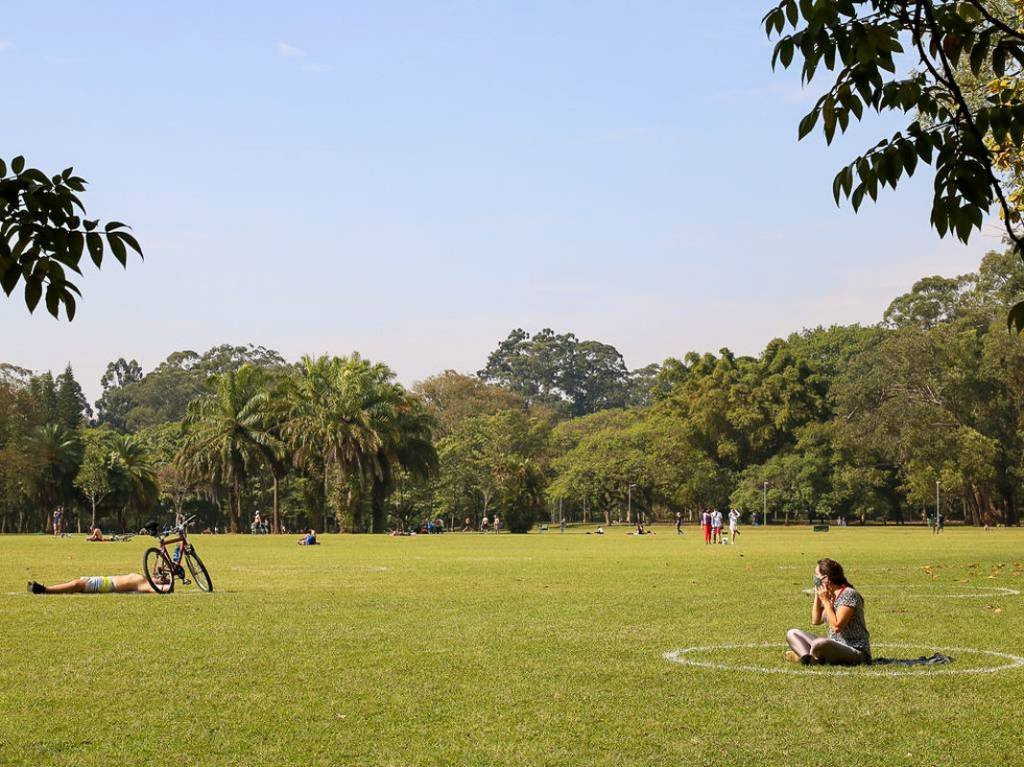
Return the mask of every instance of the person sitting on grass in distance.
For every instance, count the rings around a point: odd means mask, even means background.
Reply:
[[[298,545],[319,545],[316,536],[316,532],[314,529],[310,529],[306,535],[302,538],[297,541]]]
[[[86,576],[77,578],[67,582],[51,586],[46,586],[35,581],[28,581],[28,592],[35,594],[109,593],[155,593],[143,574],[130,573],[125,575],[105,576]]]
[[[824,558],[817,563],[813,580],[815,591],[812,604],[811,621],[813,625],[825,624],[827,628],[827,638],[815,636],[799,629],[792,629],[787,632],[787,642],[790,648],[785,654],[786,660],[806,665],[815,664],[852,665],[867,664],[871,662],[869,634],[865,620],[864,599],[846,578],[842,566],[832,559]]]
[[[90,535],[84,540],[91,542],[103,542],[107,540],[103,535],[101,530],[98,526],[91,529]]]

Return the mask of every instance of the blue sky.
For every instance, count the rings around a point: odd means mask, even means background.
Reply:
[[[770,47],[758,25],[767,2],[729,2],[141,3],[4,3],[0,34],[0,74],[5,84],[0,156],[23,154],[36,166],[55,172],[71,164],[89,181],[89,214],[129,222],[144,246],[147,260],[87,272],[79,314],[72,325],[26,312],[21,301],[0,301],[0,359],[40,370],[72,364],[92,397],[108,360],[134,356],[148,370],[176,348],[204,349],[221,342],[265,344],[286,354],[359,352],[390,364],[407,383],[447,368],[473,372],[512,327],[551,328],[613,343],[633,368],[692,350],[755,353],[772,337],[817,324],[877,321],[889,300],[924,275],[968,272],[1001,240],[994,224],[966,248],[938,238],[928,225],[931,178],[927,168],[914,181],[856,214],[831,200],[831,178],[846,160],[901,125],[877,118],[827,149],[819,136],[796,142],[796,125],[823,84],[802,91],[796,76],[770,72]]]

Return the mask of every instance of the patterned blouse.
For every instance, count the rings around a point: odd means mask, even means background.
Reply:
[[[860,593],[853,587],[847,585],[836,597],[833,606],[837,614],[839,607],[846,606],[853,609],[853,614],[840,631],[834,631],[829,627],[828,638],[839,642],[871,656],[870,648],[869,635],[865,620],[864,600]]]

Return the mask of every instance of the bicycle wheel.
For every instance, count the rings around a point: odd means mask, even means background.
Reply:
[[[162,594],[171,593],[174,588],[173,566],[161,549],[156,547],[152,547],[146,550],[143,560],[143,571],[147,580],[155,593]]]
[[[212,581],[204,564],[191,546],[186,550],[184,555],[188,569],[191,574],[196,585],[204,592],[212,592],[213,588]]]

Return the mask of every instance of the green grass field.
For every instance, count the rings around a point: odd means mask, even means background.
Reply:
[[[784,630],[808,622],[810,574],[816,557],[838,558],[865,597],[876,655],[918,655],[935,648],[971,648],[1024,654],[1024,597],[1009,592],[1024,589],[1024,530],[949,530],[938,538],[921,528],[848,528],[815,535],[806,528],[746,529],[737,547],[706,547],[691,526],[681,539],[668,527],[648,538],[551,532],[526,536],[469,534],[408,538],[326,535],[320,548],[296,547],[293,537],[195,536],[196,547],[210,569],[217,592],[207,595],[186,586],[173,595],[31,596],[24,591],[28,577],[51,583],[81,575],[138,571],[147,539],[91,545],[81,539],[0,536],[0,765],[77,767],[169,763],[196,765],[1000,765],[1019,763],[1024,668],[954,675],[916,669],[903,676],[880,676],[878,667],[847,674],[805,673],[782,662]],[[772,647],[713,650],[692,657],[702,662],[796,671],[771,673],[680,665],[663,654],[683,647],[766,643]],[[957,672],[1004,664],[1006,659],[954,651]]]

